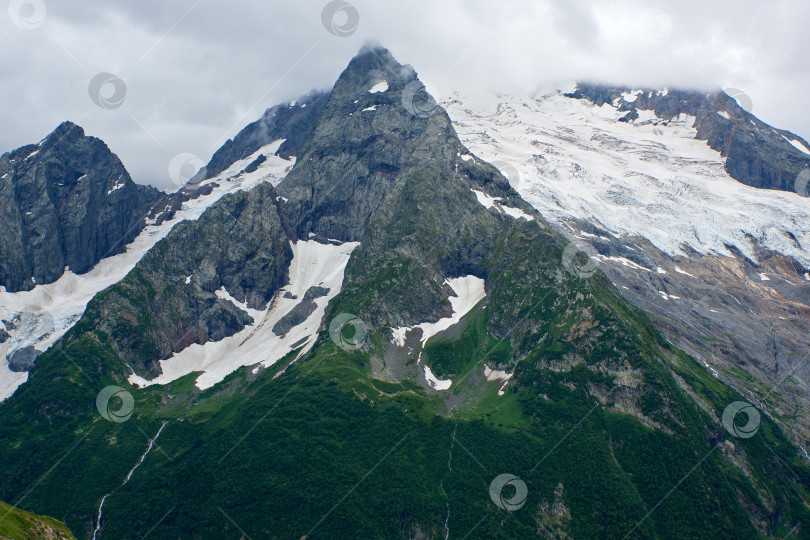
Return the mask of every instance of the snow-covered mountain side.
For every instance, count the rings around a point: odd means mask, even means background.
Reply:
[[[749,186],[795,192],[797,175],[810,166],[810,143],[793,133],[772,127],[749,112],[752,104],[745,94],[733,89],[728,89],[737,99],[720,90],[706,93],[688,90],[668,89],[664,90],[619,88],[595,84],[580,83],[568,97],[583,98],[598,106],[607,103],[625,112],[622,122],[644,122],[651,112],[664,122],[683,114],[694,117],[693,126],[696,130],[696,138],[705,141],[725,159],[725,168],[730,176]]]
[[[810,200],[801,193],[753,188],[729,176],[727,158],[701,139],[697,118],[673,108],[667,111],[644,108],[654,95],[662,98],[675,92],[624,89],[597,105],[590,99],[573,97],[595,92],[587,85],[584,91],[528,96],[454,94],[443,102],[463,142],[474,154],[498,167],[521,195],[583,251],[597,261],[627,299],[652,314],[669,340],[704,362],[717,375],[738,388],[790,427],[802,445],[810,436],[810,364],[807,353],[810,342]],[[799,161],[809,152],[798,137],[773,129],[748,114],[729,98],[680,92],[694,101],[705,100],[701,115],[707,114],[708,103],[723,102],[725,110],[710,113],[724,121],[733,114],[779,137],[782,152]],[[801,184],[801,170],[794,179]]]

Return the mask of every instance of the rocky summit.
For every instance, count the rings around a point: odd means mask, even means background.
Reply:
[[[801,530],[810,519],[807,495],[810,466],[778,413],[750,405],[748,396],[703,360],[699,341],[668,339],[674,330],[656,320],[660,309],[627,293],[628,274],[599,266],[608,259],[628,267],[647,260],[629,252],[645,243],[589,214],[561,217],[572,181],[589,187],[610,174],[585,169],[601,162],[583,156],[626,150],[649,114],[679,129],[668,142],[696,155],[677,164],[718,175],[725,165],[731,183],[782,190],[803,158],[782,144],[777,155],[757,145],[764,132],[741,127],[748,114],[722,96],[641,93],[583,85],[569,97],[504,99],[486,114],[457,96],[440,104],[410,67],[379,46],[365,46],[330,88],[272,108],[217,151],[202,174],[138,229],[125,239],[145,248],[120,278],[98,289],[45,351],[0,406],[0,498],[63,518],[77,538],[177,537],[334,538],[778,538]],[[0,163],[31,183],[66,182],[69,159],[46,142],[5,155]],[[117,190],[130,197],[132,216],[155,201],[154,192],[134,186],[121,165],[123,184],[104,185],[103,204],[114,204]],[[574,102],[601,125],[580,138],[577,112],[556,127],[544,101],[562,112]],[[515,148],[536,183],[526,183],[498,158]],[[587,257],[575,240],[595,237],[617,240]],[[78,150],[104,145],[68,125]],[[643,141],[643,164],[669,148]],[[649,248],[674,274],[685,262]],[[45,174],[26,162],[27,153],[62,172]],[[70,168],[100,183],[106,168],[84,168]],[[628,193],[593,198],[631,205]],[[709,148],[693,151],[685,136],[709,141]],[[5,325],[7,340],[17,342],[20,323]],[[548,124],[530,127],[527,110]],[[55,456],[69,456],[69,466],[53,467]],[[30,369],[23,352],[13,364]],[[543,185],[558,187],[553,196],[544,196]]]
[[[143,230],[145,217],[160,195],[157,189],[135,184],[118,158],[101,140],[85,135],[81,127],[66,121],[39,143],[24,146],[0,156],[0,285],[11,291],[31,290],[38,284],[50,283],[58,279],[67,268],[78,274],[87,272],[102,259],[121,252]]]

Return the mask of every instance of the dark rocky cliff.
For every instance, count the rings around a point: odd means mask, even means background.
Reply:
[[[260,119],[243,128],[234,139],[230,139],[217,150],[206,167],[206,178],[211,178],[218,175],[236,161],[246,158],[262,147],[278,139],[286,139],[278,149],[277,154],[285,159],[298,154],[301,144],[310,137],[318,118],[329,96],[329,92],[317,92],[313,91],[291,104],[281,104],[269,108]]]
[[[0,156],[0,284],[11,291],[29,290],[37,284],[53,282],[62,275],[66,267],[79,274],[89,271],[101,259],[121,252],[142,230],[145,216],[161,194],[154,188],[135,184],[119,159],[101,140],[85,135],[81,127],[66,121],[39,144],[25,146]]]

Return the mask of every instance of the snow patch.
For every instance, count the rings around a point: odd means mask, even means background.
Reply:
[[[481,191],[472,189],[472,191],[475,195],[479,203],[489,209],[495,207],[497,202],[502,199],[499,197],[492,197]]]
[[[601,260],[608,261],[617,262],[627,267],[633,268],[639,270],[651,272],[651,270],[636,263],[626,258],[617,256],[606,256],[599,254],[595,257]]]
[[[535,219],[530,215],[519,209],[505,206],[499,202],[503,199],[500,197],[493,197],[481,191],[472,189],[471,191],[474,193],[479,203],[488,209],[493,208],[515,219],[522,218],[529,220]]]
[[[717,114],[722,117],[728,120],[730,120],[730,114],[725,111],[717,111]]]
[[[428,383],[433,389],[438,390],[445,390],[449,389],[452,384],[452,380],[443,380],[436,377],[432,372],[429,366],[423,363],[425,377]]]
[[[432,337],[456,324],[479,302],[486,296],[484,279],[469,275],[463,277],[447,279],[444,283],[449,285],[456,295],[448,298],[453,312],[449,317],[443,318],[435,322],[428,322],[409,327],[392,328],[395,343],[404,343],[406,333],[417,328],[422,330],[421,344],[424,345]]]
[[[692,278],[697,279],[696,277],[689,273],[683,270],[676,265],[674,267],[675,272],[692,277]]]
[[[810,149],[809,149],[799,141],[798,140],[790,139],[782,135],[782,137],[798,150],[806,154],[810,155]]]
[[[476,305],[486,296],[484,279],[469,275],[463,277],[447,279],[444,283],[449,285],[456,295],[448,297],[452,310],[452,314],[435,322],[428,322],[408,327],[391,328],[393,336],[392,342],[401,347],[405,345],[406,333],[418,328],[422,331],[420,341],[422,349],[428,340],[432,337],[456,324]],[[425,377],[431,388],[438,390],[447,390],[453,382],[440,380],[434,376],[429,367],[425,364]],[[421,360],[422,350],[420,349],[417,366],[423,365]]]
[[[523,218],[529,221],[534,220],[533,216],[527,214],[521,210],[516,208],[499,205],[499,209],[504,213],[515,219]]]
[[[500,388],[497,393],[498,396],[502,396],[505,392],[505,388],[509,380],[513,377],[514,373],[508,373],[504,371],[500,370],[494,370],[490,368],[484,363],[484,374],[487,381],[494,381],[499,380],[503,382],[502,386]]]
[[[254,319],[254,323],[260,318],[263,313],[263,311],[250,308],[246,302],[241,302],[237,300],[222,286],[219,290],[215,291],[215,295],[221,299],[228,301],[241,310],[247,313]]]
[[[371,111],[375,111],[377,110],[377,106],[375,105],[363,109],[362,112]]]
[[[253,310],[222,289],[215,294],[247,312],[254,318],[254,322],[236,334],[219,341],[192,345],[161,362],[162,374],[150,381],[133,373],[128,379],[130,383],[142,386],[165,384],[193,372],[203,372],[196,380],[196,386],[201,389],[210,388],[241,367],[256,364],[269,367],[294,350],[293,346],[301,347],[300,342],[304,344],[296,359],[310,350],[315,342],[328,302],[340,292],[347,263],[352,252],[360,243],[354,242],[337,245],[319,243],[313,240],[292,243],[293,257],[289,270],[289,284],[278,291],[265,310]],[[293,328],[283,337],[277,335],[271,330],[277,322],[299,304],[307,290],[315,285],[330,289],[327,295],[313,300],[317,306],[316,310],[301,324]],[[297,298],[285,298],[285,293],[289,293]]]
[[[389,87],[387,81],[382,81],[382,82],[375,84],[369,91],[369,93],[378,93],[387,91]]]
[[[106,195],[109,195],[115,191],[122,188],[126,185],[126,183],[120,176],[118,180],[114,185],[113,185],[111,189],[107,191]]]
[[[622,93],[622,98],[627,102],[635,102],[640,94],[644,93],[643,92],[642,90],[634,90],[634,91]]]
[[[410,329],[409,327],[401,327],[397,328],[391,328],[393,336],[392,343],[396,344],[399,347],[404,347],[407,333]]]
[[[712,374],[713,375],[717,378],[719,377],[718,373],[714,368],[704,361],[702,359],[702,362],[706,368],[710,370]]]

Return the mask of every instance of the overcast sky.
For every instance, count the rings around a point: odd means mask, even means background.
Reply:
[[[578,79],[637,85],[740,89],[751,98],[753,113],[767,122],[810,139],[810,105],[806,97],[810,86],[810,3],[806,0],[683,0],[679,1],[633,0],[445,0],[409,1],[353,0],[336,4],[321,0],[230,0],[140,0],[132,3],[119,0],[5,0],[9,12],[0,14],[0,123],[0,150],[5,151],[39,140],[69,118],[105,141],[121,158],[136,182],[170,187],[169,165],[180,152],[194,154],[206,162],[219,146],[268,107],[316,88],[328,88],[365,41],[374,40],[389,48],[401,62],[413,64],[422,79],[440,92],[492,89],[508,92],[528,92]],[[102,95],[91,100],[91,80]]]

